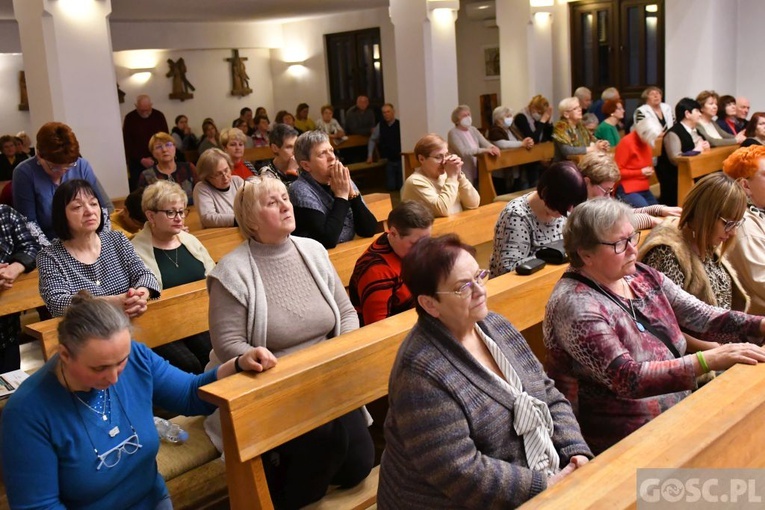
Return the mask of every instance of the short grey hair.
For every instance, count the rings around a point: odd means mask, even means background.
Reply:
[[[578,166],[583,176],[589,178],[592,185],[598,185],[604,182],[619,182],[621,175],[618,167],[615,162],[613,154],[599,151],[593,151],[581,158]]]
[[[652,117],[646,117],[638,123],[635,128],[638,137],[644,142],[651,146],[654,146],[655,141],[664,130],[658,120]]]
[[[178,200],[182,202],[184,209],[188,203],[188,196],[178,183],[162,179],[146,187],[142,196],[141,204],[142,212],[158,210],[162,204],[166,204],[170,202]]]
[[[57,328],[59,343],[67,348],[74,358],[89,340],[109,340],[116,334],[125,330],[132,332],[131,322],[123,310],[102,299],[96,298],[85,291],[80,291],[72,300]]]
[[[295,142],[294,153],[295,160],[299,164],[303,161],[309,161],[310,159],[312,149],[317,145],[325,142],[329,142],[329,138],[327,134],[322,131],[315,130],[313,131],[308,131],[300,135]]]
[[[609,87],[605,89],[604,89],[601,95],[601,99],[604,101],[612,99],[616,99],[620,97],[619,90],[614,87]]]
[[[584,86],[580,86],[574,91],[574,95],[577,99],[581,99],[589,95],[591,99],[592,95],[592,94],[590,89]]]
[[[581,124],[585,126],[594,124],[597,125],[601,122],[599,120],[597,117],[594,113],[587,113],[582,116]]]
[[[575,97],[568,97],[570,98],[565,98],[560,101],[558,105],[558,110],[562,120],[564,113],[571,111],[575,108],[580,106],[579,100]]]
[[[272,191],[277,190],[287,194],[287,189],[284,183],[280,179],[272,177],[267,177],[265,173],[264,176],[256,176],[249,178],[245,183],[237,192],[234,202],[234,213],[237,224],[243,236],[258,241],[259,215],[262,208],[262,198]]]
[[[492,120],[494,124],[497,124],[499,120],[503,119],[508,116],[508,114],[512,115],[512,110],[508,107],[502,106],[498,106],[493,110],[492,115]]]
[[[232,171],[234,166],[230,156],[225,152],[218,148],[211,148],[204,151],[201,155],[197,163],[197,175],[198,181],[205,181],[215,173],[219,164],[220,160],[225,160],[229,166],[229,170]]]
[[[563,233],[564,247],[569,257],[571,266],[575,268],[581,268],[585,263],[579,254],[580,250],[585,251],[592,250],[598,247],[602,241],[604,235],[610,233],[620,221],[625,219],[635,226],[634,214],[631,207],[624,203],[614,199],[603,197],[590,200],[578,205],[568,217]]]
[[[471,111],[469,106],[464,104],[456,107],[451,114],[451,121],[456,125],[460,122],[459,115],[464,112],[466,111],[470,113],[470,111]]]

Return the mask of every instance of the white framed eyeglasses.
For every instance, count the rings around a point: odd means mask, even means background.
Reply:
[[[475,290],[476,286],[484,287],[490,273],[488,269],[480,269],[473,277],[473,279],[460,286],[457,290],[447,291],[436,291],[435,294],[454,294],[464,299],[466,299],[472,295]]]
[[[745,221],[747,217],[742,217],[742,219],[737,221],[727,219],[721,216],[719,219],[724,223],[724,232],[728,233],[739,228]]]
[[[102,454],[97,455],[99,462],[96,469],[99,470],[104,466],[107,468],[111,468],[117,465],[120,461],[123,452],[128,455],[134,455],[142,446],[138,434],[132,426],[131,427],[133,434],[127,438],[121,443]]]

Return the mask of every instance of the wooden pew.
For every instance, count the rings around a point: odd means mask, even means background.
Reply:
[[[481,197],[481,205],[485,205],[493,202],[497,195],[491,176],[494,171],[525,164],[542,161],[550,161],[554,156],[554,146],[552,142],[545,142],[535,145],[529,150],[524,148],[508,149],[502,149],[498,158],[485,153],[477,155],[478,163],[478,171],[479,193]]]
[[[238,374],[200,389],[203,398],[220,407],[231,509],[273,509],[260,456],[269,450],[348,412],[387,394],[388,377],[400,344],[416,320],[416,311],[406,312],[281,358],[278,365],[270,371],[258,375]],[[520,329],[530,327],[542,321],[545,305],[554,286],[566,266],[550,266],[528,277],[522,277],[511,273],[487,282],[489,308],[506,316]],[[333,491],[319,503],[308,508],[367,508],[375,503],[379,468],[375,469],[360,486],[348,491]]]
[[[244,160],[249,162],[254,163],[265,160],[271,160],[274,156],[273,152],[269,145],[264,147],[254,147],[245,149],[244,156]]]
[[[149,302],[147,312],[132,320],[134,331],[133,338],[153,348],[180,339],[209,330],[207,315],[209,299],[204,279],[161,291],[163,297]],[[43,356],[46,361],[55,353],[58,345],[57,328],[61,318],[56,318],[28,325],[24,328],[26,333],[41,341],[43,348]]]
[[[45,305],[39,293],[38,279],[39,277],[37,269],[31,272],[23,274],[15,281],[12,288],[0,292],[0,316],[29,310]]]
[[[203,230],[199,213],[195,206],[192,205],[188,207],[189,211],[187,215],[184,219],[184,224],[189,228],[189,232],[194,233]]]
[[[416,156],[413,152],[406,152],[402,154],[404,162],[404,179],[408,178],[414,171],[414,170],[420,166],[419,162]]]
[[[765,435],[757,432],[765,419],[765,396],[761,390],[765,381],[765,366],[736,365],[683,401],[615,445],[553,487],[541,493],[520,508],[527,510],[557,508],[591,508],[630,509],[637,506],[637,470],[643,468],[761,468],[765,465]]]
[[[737,145],[722,147],[716,147],[695,156],[681,156],[677,158],[678,180],[678,189],[677,204],[682,206],[686,197],[693,185],[695,179],[720,170],[725,159],[740,146]]]

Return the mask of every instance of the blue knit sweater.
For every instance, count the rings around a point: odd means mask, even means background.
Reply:
[[[215,370],[196,376],[179,371],[142,344],[133,341],[130,357],[117,383],[110,387],[111,401],[111,420],[107,422],[81,404],[55,377],[57,355],[24,383],[10,399],[2,414],[2,464],[9,503],[13,509],[75,509],[90,510],[117,509],[152,510],[167,493],[165,483],[157,469],[156,458],[159,446],[159,439],[153,421],[152,404],[187,415],[212,413],[214,407],[200,400],[197,392],[198,388],[217,379]],[[131,426],[138,435],[141,446],[132,456],[123,452],[118,463],[110,468],[103,466],[97,471],[98,461],[94,447],[102,454],[123,442],[133,433]],[[108,434],[116,425],[120,432],[113,438]]]

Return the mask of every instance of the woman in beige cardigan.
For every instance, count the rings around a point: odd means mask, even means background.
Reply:
[[[173,182],[162,180],[147,187],[142,196],[142,208],[147,219],[143,229],[136,234],[131,241],[137,254],[159,281],[160,289],[165,289],[204,279],[215,265],[206,249],[197,238],[185,231],[184,220],[187,210],[187,195],[179,185]],[[172,365],[191,373],[202,373],[209,360],[209,354],[212,348],[209,333],[205,332],[153,349],[156,353],[168,360]]]

